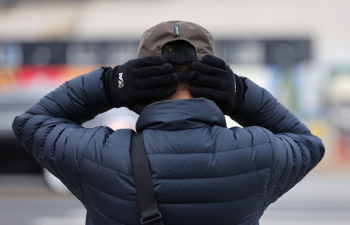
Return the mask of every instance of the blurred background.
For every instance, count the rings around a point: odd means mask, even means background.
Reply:
[[[224,59],[236,74],[248,77],[267,89],[309,126],[313,133],[322,139],[326,147],[326,156],[317,168],[303,181],[268,209],[262,219],[261,224],[350,224],[350,26],[350,0],[319,1],[315,0],[264,0],[218,0],[214,1],[182,0],[0,0],[0,210],[1,224],[84,224],[85,211],[81,204],[73,197],[29,156],[14,137],[11,126],[14,118],[47,93],[65,81],[103,65],[115,66],[136,57],[140,37],[145,30],[162,21],[183,20],[200,24],[213,34],[215,41],[215,54]],[[110,111],[83,125],[89,127],[106,124],[114,129],[127,127],[132,128],[138,116],[124,108]],[[228,126],[235,126],[234,121],[227,119]]]

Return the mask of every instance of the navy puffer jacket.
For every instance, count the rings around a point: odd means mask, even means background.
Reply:
[[[138,119],[136,126],[137,131],[144,131],[145,146],[150,164],[158,204],[165,225],[212,225],[241,224],[252,225],[257,224],[265,209],[302,179],[324,156],[324,148],[320,139],[312,135],[306,126],[302,123],[267,91],[246,78],[242,78],[246,87],[245,98],[237,112],[231,117],[245,128],[226,128],[224,116],[220,110],[212,101],[202,98],[160,101],[147,106]],[[129,153],[130,143],[134,131],[129,129],[113,130],[107,127],[85,128],[80,124],[110,109],[103,87],[102,77],[103,67],[84,75],[72,79],[44,97],[23,114],[14,119],[13,130],[28,152],[35,157],[38,162],[62,181],[87,209],[87,224],[99,225],[140,224],[140,218]]]

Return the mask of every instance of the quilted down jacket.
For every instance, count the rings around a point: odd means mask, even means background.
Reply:
[[[321,160],[324,154],[324,148],[320,139],[312,135],[307,127],[280,103],[267,91],[246,78],[241,78],[246,86],[245,98],[237,112],[230,116],[243,127],[226,128],[224,116],[218,107],[210,100],[203,98],[161,101],[148,105],[139,117],[136,126],[136,131],[144,131],[144,142],[150,165],[158,205],[165,225],[229,225],[236,224],[257,225],[266,208],[294,186]],[[81,124],[110,109],[103,87],[102,76],[103,68],[99,68],[87,74],[74,78],[47,95],[21,115],[14,119],[13,130],[28,152],[44,167],[61,180],[85,207],[87,211],[86,224],[101,225],[140,224],[140,217],[129,152],[131,138],[134,132],[130,129],[122,129],[114,131],[108,127],[83,128]]]

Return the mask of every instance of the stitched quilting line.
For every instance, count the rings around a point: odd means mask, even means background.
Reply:
[[[128,177],[134,179],[132,176],[128,175],[113,169],[107,167],[97,163],[93,161],[92,161],[89,159],[85,157],[83,158],[90,162],[94,164],[102,167],[117,173],[121,175],[127,176]]]
[[[258,195],[266,193],[265,191],[263,192],[259,192],[253,195],[245,197],[245,198],[230,201],[212,202],[183,202],[179,203],[173,202],[175,203],[169,202],[158,202],[158,204],[168,204],[170,205],[175,204],[173,205],[180,204],[223,204],[233,202],[242,201],[242,200],[250,198],[255,196]],[[83,183],[90,186],[90,187],[95,189],[105,194],[115,198],[122,199],[120,200],[136,203],[138,202],[126,199],[121,198],[110,194],[96,187],[91,185],[91,184],[85,182]],[[91,203],[90,204],[91,206]]]
[[[179,155],[184,154],[182,155],[197,154],[212,154],[215,152],[196,152],[194,153],[147,153],[147,155]],[[241,148],[229,149],[230,150],[217,151],[214,153],[222,153],[231,151],[242,150],[251,148],[256,147],[262,145],[268,144],[271,142],[266,142],[252,146],[245,147]]]
[[[254,173],[265,170],[267,170],[270,168],[263,168],[261,169],[249,172],[237,174],[225,176],[211,177],[195,178],[156,178],[153,180],[197,180],[214,179],[218,179],[232,177],[238,176],[245,175],[249,174]]]
[[[85,181],[82,182],[87,185],[88,185],[93,188],[99,191],[104,193],[105,194],[110,196],[116,198],[130,202],[132,202],[136,203],[138,201],[134,201],[122,198],[111,194],[104,191],[99,188],[96,188],[98,187],[92,185],[89,183]],[[136,195],[136,192],[135,193]]]
[[[243,175],[247,175],[248,174],[257,172],[265,170],[270,168],[263,168],[261,169],[245,173],[243,173],[232,175],[226,176],[212,177],[194,178],[154,178],[154,180],[188,180],[211,179],[217,179],[231,177]],[[115,170],[101,165],[86,158],[84,158],[88,161],[102,167],[117,173],[121,175],[127,176],[128,177],[134,179],[133,177]],[[83,182],[85,182],[84,180]]]

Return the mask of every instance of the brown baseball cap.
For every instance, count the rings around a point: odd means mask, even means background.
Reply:
[[[144,32],[141,38],[138,51],[138,58],[146,56],[153,55],[161,56],[161,53],[163,45],[169,42],[178,40],[182,40],[186,41],[192,45],[195,49],[197,57],[197,61],[201,61],[204,55],[209,54],[214,56],[214,42],[211,33],[204,28],[197,24],[189,22],[181,21],[169,21],[160,23],[150,28]]]

